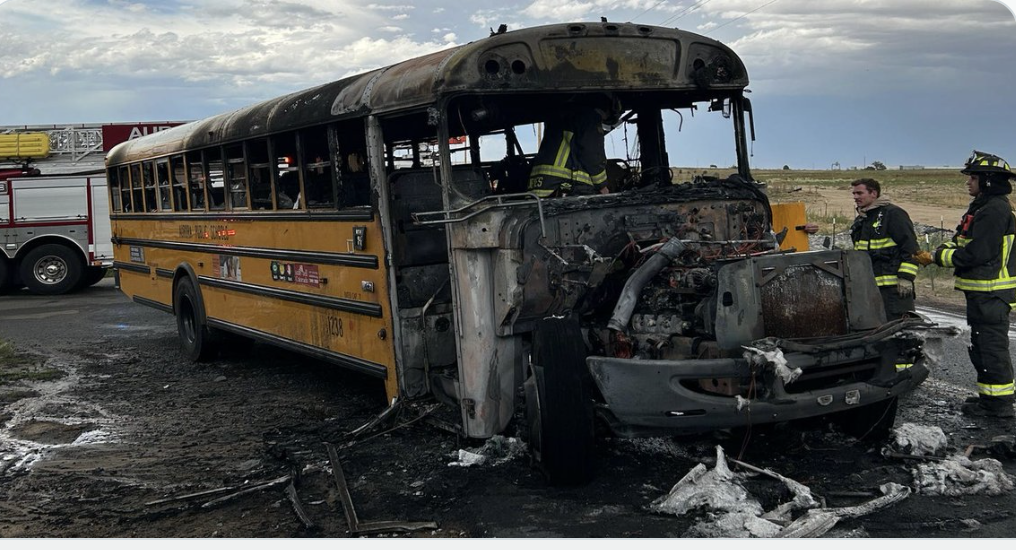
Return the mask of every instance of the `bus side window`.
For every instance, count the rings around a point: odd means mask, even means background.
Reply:
[[[120,203],[121,197],[121,188],[119,175],[119,171],[116,169],[109,170],[107,175],[108,183],[109,199],[111,207],[111,212],[122,212],[122,207]],[[5,212],[0,211],[0,222],[6,222],[6,220],[2,218]]]
[[[228,189],[231,209],[248,209],[247,198],[248,197],[247,188],[246,166],[242,144],[226,146],[226,165],[227,169],[226,182]]]
[[[205,183],[206,179],[204,171],[200,153],[187,154],[190,160],[188,178],[188,191],[190,198],[191,211],[205,211]],[[191,158],[195,156],[197,160]]]
[[[221,150],[217,146],[204,150],[204,153],[208,171],[207,178],[207,191],[210,210],[224,210],[226,197],[225,176]]]
[[[276,188],[276,209],[281,210],[293,210],[301,208],[301,198],[299,172],[296,151],[296,133],[287,133],[272,139],[276,158],[277,181]]]
[[[120,207],[122,208],[121,212],[131,212],[131,195],[129,169],[127,166],[120,166],[118,170],[120,186]]]
[[[345,207],[358,206],[365,206],[370,204],[370,173],[368,165],[366,146],[363,123],[343,125],[337,125],[336,129],[337,149],[337,162],[339,186],[339,199],[340,205]]]
[[[169,165],[167,160],[161,160],[156,163],[156,176],[158,185],[159,203],[159,209],[163,211],[172,211],[171,198],[171,190],[169,178]]]
[[[184,160],[182,155],[176,155],[171,158],[170,166],[171,174],[171,181],[173,201],[173,210],[178,212],[187,210],[186,178],[184,172]]]
[[[131,211],[136,212],[140,212],[144,211],[143,192],[143,183],[141,173],[141,163],[130,164],[130,173],[132,205]]]
[[[300,142],[303,156],[301,164],[304,170],[304,188],[307,207],[312,209],[335,208],[335,195],[333,185],[333,172],[326,127],[318,127],[302,131]]]
[[[158,202],[156,194],[156,188],[154,180],[152,162],[143,162],[141,166],[142,179],[143,183],[145,212],[153,212],[158,210]]]
[[[370,204],[370,177],[365,149],[361,151],[353,150],[344,155],[341,174],[342,190],[342,205],[347,206],[366,206]]]
[[[249,182],[251,201],[251,207],[256,210],[268,210],[272,209],[271,188],[271,166],[268,148],[268,143],[266,139],[258,139],[247,143],[246,147],[249,176]]]

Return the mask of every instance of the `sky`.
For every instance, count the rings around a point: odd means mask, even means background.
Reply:
[[[700,33],[730,45],[748,67],[756,133],[751,162],[754,167],[811,169],[863,167],[877,160],[888,165],[961,166],[973,149],[992,152],[1016,164],[1016,18],[1012,8],[1016,0],[661,0],[443,0],[378,2],[346,0],[0,0],[0,126],[9,126],[198,119],[484,37],[503,23],[511,30],[551,23],[601,20],[676,27]],[[732,151],[702,139],[683,152],[688,164],[728,166],[734,161]]]

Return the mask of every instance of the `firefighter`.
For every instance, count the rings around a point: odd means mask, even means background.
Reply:
[[[608,192],[604,135],[617,121],[620,114],[620,106],[614,98],[602,93],[586,103],[575,101],[546,123],[546,132],[530,171],[528,189],[542,198],[569,195],[588,195]]]
[[[974,151],[961,173],[968,176],[967,189],[973,199],[961,220],[952,241],[940,246],[933,255],[927,254],[917,259],[923,264],[934,263],[940,266],[954,268],[955,288],[964,292],[966,300],[966,315],[971,334],[969,356],[977,376],[978,395],[967,399],[961,410],[966,415],[1009,418],[1016,416],[1013,409],[1014,379],[1008,340],[1009,314],[1016,300],[1016,258],[1012,253],[1016,228],[1016,219],[1007,195],[1013,191],[1010,179],[1016,177],[1006,162],[996,155]]]
[[[882,196],[879,182],[869,177],[852,182],[852,193],[857,209],[858,215],[851,228],[851,236],[855,250],[867,251],[870,257],[875,279],[881,295],[888,320],[898,319],[914,311],[915,290],[914,283],[919,266],[912,256],[920,249],[911,219],[905,210],[890,203],[888,197]]]

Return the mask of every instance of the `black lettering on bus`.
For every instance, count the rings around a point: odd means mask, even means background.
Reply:
[[[343,337],[343,322],[342,318],[330,315],[327,318],[328,333],[334,337]]]

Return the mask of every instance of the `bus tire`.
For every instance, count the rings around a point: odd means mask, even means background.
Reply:
[[[178,282],[174,291],[174,309],[182,351],[187,358],[196,362],[204,362],[213,359],[218,353],[219,343],[216,334],[207,326],[201,300],[197,290],[190,278],[185,277]]]
[[[90,287],[96,284],[104,278],[107,273],[107,268],[90,266],[85,268],[84,274],[79,283],[78,288],[82,289]]]
[[[20,272],[22,282],[32,293],[44,295],[54,295],[63,294],[76,288],[83,274],[84,263],[78,252],[60,244],[44,244],[28,252],[21,261]]]
[[[594,473],[594,416],[586,379],[585,368],[586,349],[577,321],[570,319],[548,319],[538,323],[533,335],[532,376],[524,383],[530,452],[534,463],[551,485],[577,485],[590,481]]]

